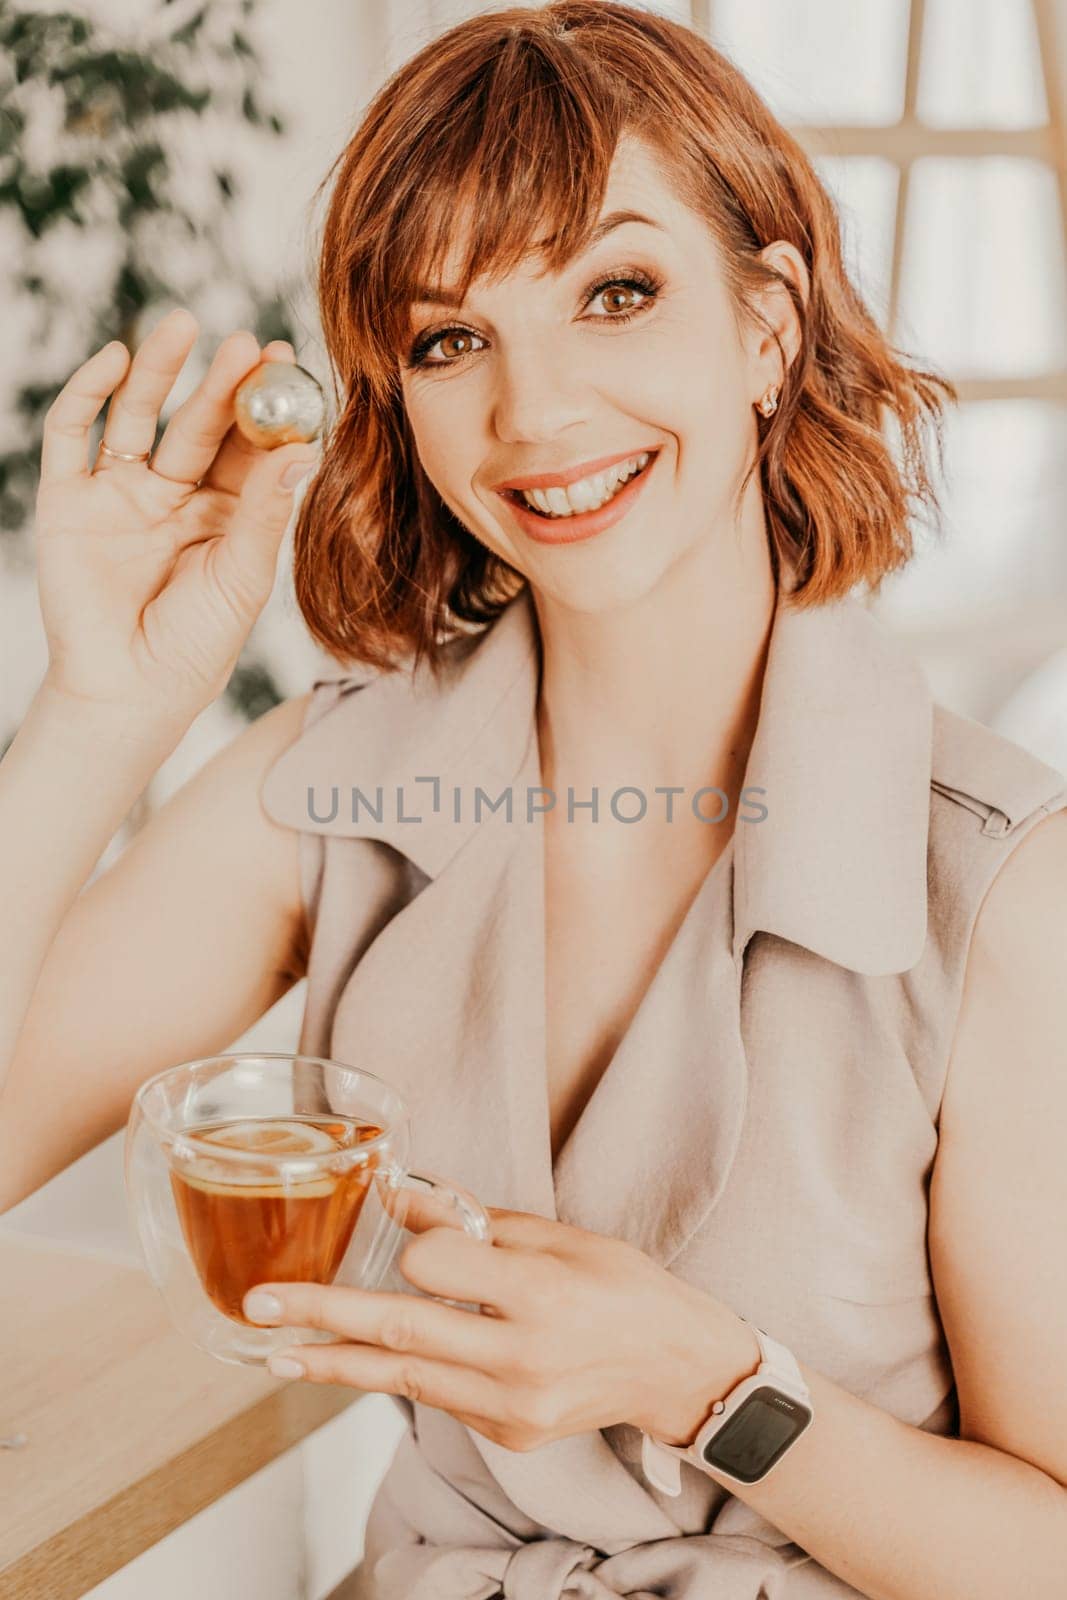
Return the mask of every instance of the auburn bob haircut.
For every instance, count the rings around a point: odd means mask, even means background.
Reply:
[[[337,412],[294,528],[295,596],[313,636],[336,660],[388,669],[426,659],[435,672],[446,640],[493,620],[527,580],[474,537],[441,500],[420,465],[406,419],[399,373],[418,285],[437,282],[451,250],[462,252],[457,288],[465,295],[474,279],[504,276],[530,253],[558,272],[585,247],[600,213],[613,155],[622,135],[636,135],[652,148],[675,191],[711,228],[736,311],[745,316],[751,292],[783,276],[757,259],[762,247],[781,238],[799,250],[811,278],[806,305],[789,282],[803,338],[771,419],[760,418],[752,471],[759,470],[774,571],[785,561],[794,572],[793,605],[828,603],[861,584],[873,590],[913,554],[908,518],[921,502],[937,510],[927,453],[928,423],[941,453],[943,405],[957,396],[945,378],[906,362],[885,337],[844,269],[837,211],[804,152],[731,62],[694,31],[644,9],[610,0],[557,0],[476,15],[431,41],[383,85],[319,189],[335,178],[323,224],[318,293]]]

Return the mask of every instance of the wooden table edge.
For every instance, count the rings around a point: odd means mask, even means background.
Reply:
[[[279,1387],[232,1417],[167,1462],[110,1497],[0,1571],[0,1600],[76,1600],[302,1440],[363,1396],[363,1392],[335,1385],[306,1384],[297,1380]]]

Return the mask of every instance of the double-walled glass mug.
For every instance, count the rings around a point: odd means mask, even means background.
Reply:
[[[429,1226],[452,1225],[483,1241],[491,1237],[487,1214],[474,1198],[461,1189],[408,1168],[411,1120],[402,1096],[378,1076],[338,1061],[290,1053],[232,1053],[173,1066],[145,1082],[135,1095],[125,1141],[125,1183],[130,1215],[147,1267],[176,1325],[204,1350],[226,1362],[262,1365],[272,1351],[294,1343],[334,1342],[339,1335],[327,1330],[258,1327],[243,1317],[244,1293],[260,1282],[306,1281],[417,1292],[392,1266],[404,1240]]]

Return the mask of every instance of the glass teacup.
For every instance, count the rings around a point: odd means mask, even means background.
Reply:
[[[243,1294],[260,1282],[308,1281],[417,1292],[392,1266],[404,1239],[430,1226],[452,1225],[483,1241],[489,1238],[489,1218],[472,1195],[435,1177],[409,1171],[410,1116],[400,1093],[374,1074],[334,1060],[290,1053],[231,1053],[176,1065],[146,1081],[135,1096],[125,1139],[125,1178],[130,1214],[147,1267],[175,1324],[199,1346],[223,1361],[262,1365],[272,1351],[294,1343],[335,1341],[339,1335],[325,1330],[256,1327],[243,1316]]]

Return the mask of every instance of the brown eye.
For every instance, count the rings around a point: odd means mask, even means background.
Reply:
[[[610,302],[610,296],[632,296],[633,290],[626,286],[621,285],[614,286],[604,291],[605,301],[609,309],[620,310],[625,310],[630,308],[627,304],[612,306]]]
[[[472,335],[461,330],[455,330],[441,336],[437,342],[441,348],[444,354],[459,358],[469,353]],[[458,342],[462,345],[463,341],[467,341],[466,348],[453,349],[450,353],[446,348],[449,344]]]
[[[472,341],[481,337],[477,334],[458,326],[428,333],[415,343],[406,363],[410,370],[459,365],[471,349],[469,344],[454,354],[446,353],[439,358],[429,359],[431,352],[451,341]]]
[[[588,290],[587,305],[599,300],[604,310],[594,320],[624,324],[652,307],[657,299],[663,283],[639,269],[622,269],[603,277]]]

